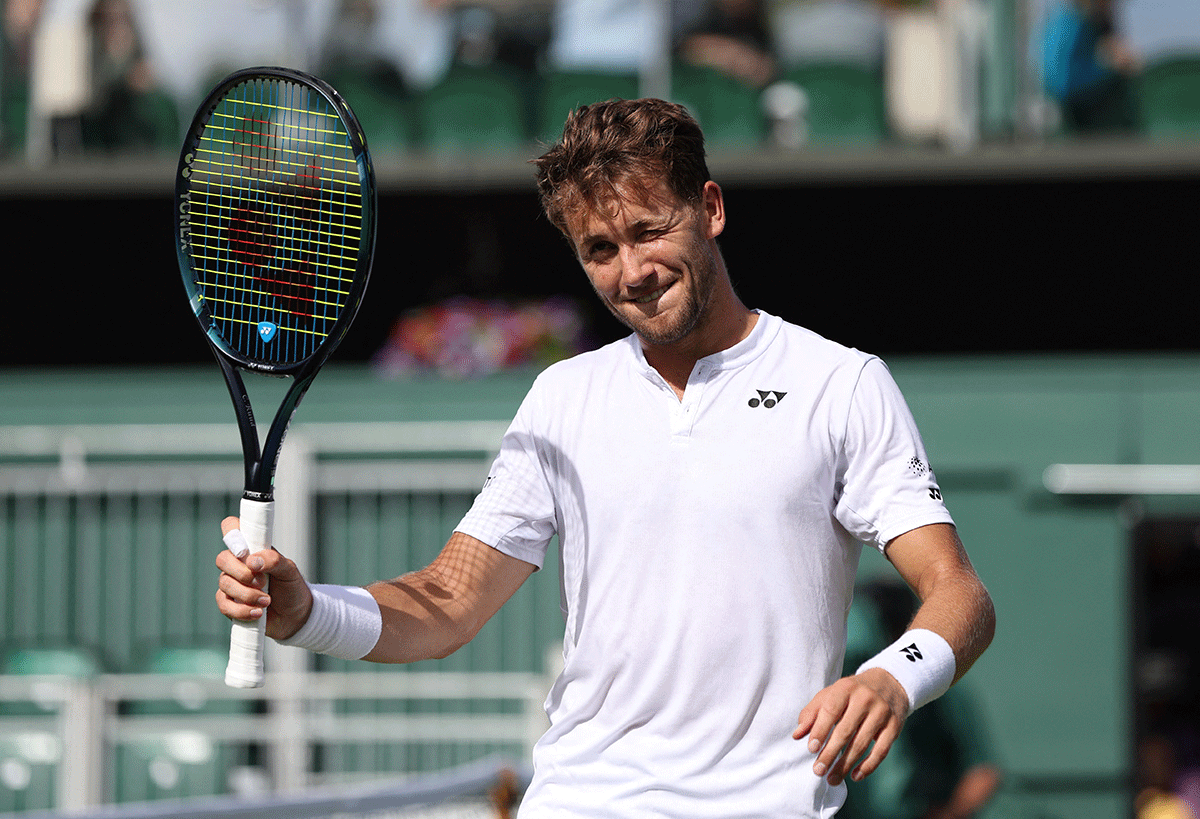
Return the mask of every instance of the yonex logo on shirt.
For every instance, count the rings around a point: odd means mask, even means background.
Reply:
[[[923,657],[915,642],[907,647],[901,649],[901,653],[911,662],[916,662],[924,658]]]
[[[758,397],[752,398],[748,401],[748,406],[752,408],[756,408],[760,405],[768,409],[772,408],[781,401],[787,392],[756,390]]]

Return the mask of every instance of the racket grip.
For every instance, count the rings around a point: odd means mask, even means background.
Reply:
[[[254,622],[233,621],[231,630],[230,649],[225,681],[228,686],[236,688],[257,688],[263,686],[265,679],[263,660],[265,642],[266,612]],[[239,511],[240,528],[252,553],[272,547],[272,537],[274,502],[242,498]],[[265,583],[262,591],[268,591]]]

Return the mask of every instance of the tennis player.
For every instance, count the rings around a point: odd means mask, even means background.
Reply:
[[[550,220],[563,232],[602,302],[633,331],[628,338],[549,367],[537,378],[505,436],[487,482],[439,557],[423,570],[363,588],[307,584],[290,560],[270,550],[241,560],[236,518],[223,523],[230,549],[220,555],[219,609],[234,620],[267,619],[267,633],[281,642],[342,657],[394,663],[444,656],[467,642],[542,563],[551,537],[560,537],[565,666],[545,702],[551,725],[536,747],[534,777],[522,804],[521,817],[830,817],[845,800],[845,781],[875,772],[911,711],[943,693],[982,654],[994,631],[993,607],[957,536],[910,412],[885,365],[877,358],[837,344],[738,300],[717,244],[727,219],[722,191],[707,173],[702,132],[684,108],[654,99],[587,105],[569,116],[561,141],[536,161],[541,201]],[[862,542],[882,551],[922,601],[905,635],[848,677],[840,678],[848,613]],[[258,590],[269,575],[270,595]]]

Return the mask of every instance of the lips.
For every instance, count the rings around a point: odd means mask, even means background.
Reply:
[[[638,304],[645,304],[655,300],[660,297],[672,286],[668,284],[657,289],[643,296],[632,299],[632,301]]]

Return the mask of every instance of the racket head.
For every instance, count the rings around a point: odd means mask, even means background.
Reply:
[[[345,335],[357,311],[369,277],[374,249],[377,201],[373,168],[363,130],[346,101],[329,84],[311,75],[283,67],[257,67],[238,70],[221,81],[201,103],[184,139],[176,179],[175,239],[180,269],[192,310],[214,350],[244,368],[270,374],[291,375],[320,366]]]

